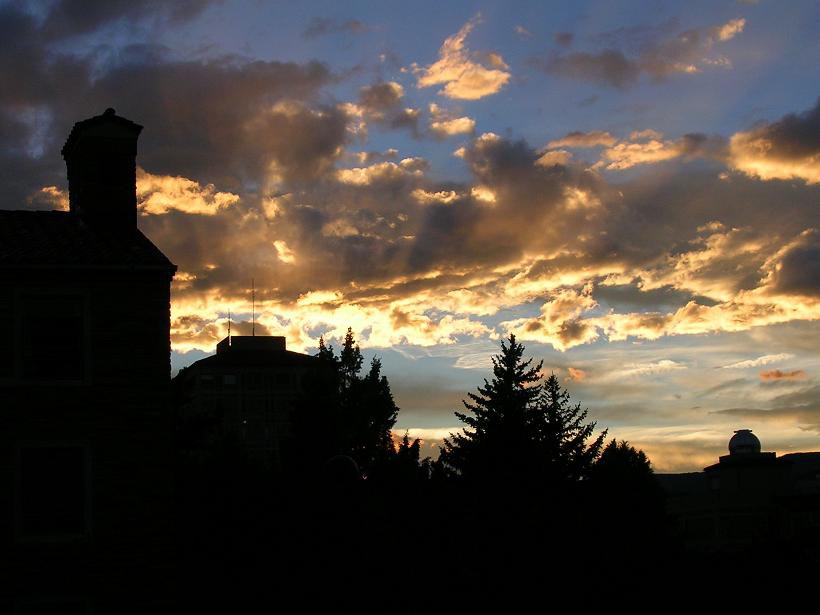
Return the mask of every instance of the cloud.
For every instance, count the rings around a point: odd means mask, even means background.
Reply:
[[[608,131],[600,131],[580,132],[576,131],[569,133],[563,137],[549,142],[547,147],[551,149],[564,147],[577,148],[593,148],[601,146],[610,147],[616,143],[616,139]]]
[[[612,170],[624,170],[640,164],[650,164],[672,159],[679,156],[679,151],[676,145],[656,140],[650,140],[645,142],[631,143],[620,143],[606,150],[603,155],[606,160],[606,168]]]
[[[655,362],[645,363],[638,363],[626,366],[625,368],[611,372],[607,377],[608,381],[624,378],[638,378],[646,376],[654,376],[686,369],[687,366],[673,360],[663,359]]]
[[[220,0],[183,0],[171,3],[160,0],[59,0],[50,7],[42,27],[47,36],[58,38],[86,34],[104,26],[123,21],[133,22],[138,21],[153,21],[155,28],[157,23],[175,24],[193,19],[211,5],[215,4]]]
[[[533,35],[528,29],[521,25],[517,25],[514,29],[515,33],[522,39],[530,39]]]
[[[361,105],[372,112],[380,112],[394,108],[400,102],[404,95],[404,88],[398,83],[394,81],[386,81],[363,87],[360,90],[359,100]]]
[[[820,434],[820,386],[816,385],[774,397],[768,406],[763,408],[751,407],[743,407],[729,408],[713,412],[714,415],[735,417],[764,422],[770,424],[792,425],[796,424],[807,430]]]
[[[582,369],[573,367],[567,367],[568,375],[568,379],[571,381],[581,382],[587,379],[588,375],[586,371]]]
[[[240,197],[235,194],[217,191],[211,183],[203,187],[197,182],[181,177],[151,175],[138,166],[137,173],[137,191],[138,209],[144,215],[159,215],[174,210],[190,214],[209,215],[217,215],[221,209],[237,204]]]
[[[820,297],[820,233],[815,229],[810,229],[801,234],[795,241],[786,246],[771,260],[771,282],[776,292],[793,295],[800,295],[808,297]]]
[[[746,20],[742,18],[736,18],[719,27],[716,31],[717,39],[721,41],[726,41],[731,39],[738,34],[742,32],[745,26]]]
[[[468,117],[460,117],[446,120],[443,119],[435,120],[430,123],[430,130],[436,134],[443,136],[452,136],[462,134],[470,134],[474,132],[475,126],[475,120]]]
[[[433,134],[441,138],[462,134],[472,134],[475,129],[475,120],[466,116],[459,116],[451,111],[444,109],[435,103],[430,103],[429,110],[431,115],[430,130]]]
[[[327,89],[340,79],[321,63],[283,63],[232,57],[184,60],[155,48],[136,50],[101,65],[84,56],[45,57],[37,22],[22,15],[2,23],[4,75],[26,68],[18,89],[0,91],[0,151],[10,199],[40,207],[58,205],[65,174],[58,150],[73,121],[88,115],[87,106],[108,107],[147,126],[140,142],[142,228],[181,268],[172,299],[175,322],[174,349],[211,348],[229,306],[236,314],[248,308],[246,279],[257,279],[262,323],[299,344],[313,345],[320,332],[344,332],[349,324],[361,332],[364,345],[444,344],[513,331],[564,350],[585,343],[725,331],[818,317],[810,276],[815,240],[805,232],[813,226],[817,195],[805,183],[761,182],[738,172],[723,182],[715,174],[668,165],[663,174],[612,182],[569,153],[588,144],[605,149],[657,140],[683,160],[695,155],[708,157],[709,139],[686,135],[675,140],[644,131],[612,144],[604,131],[570,132],[562,149],[540,150],[525,141],[487,133],[466,139],[459,151],[464,170],[453,180],[412,151],[363,151],[367,124],[418,121],[420,111],[408,107],[399,83],[379,80],[361,89],[353,102],[336,102]],[[620,287],[643,301],[605,305],[595,290],[602,286]],[[462,42],[461,53],[487,70],[506,71],[499,56],[469,54]],[[467,118],[459,109],[438,109],[430,121],[448,122]],[[771,217],[772,202],[780,204],[781,216]],[[54,88],[75,94],[54,97]]]
[[[793,358],[794,355],[787,353],[778,353],[780,354],[765,355],[758,357],[755,359],[746,360],[722,366],[723,369],[742,369],[758,367],[769,364],[786,360]]]
[[[365,33],[368,29],[364,23],[356,19],[344,20],[340,20],[322,17],[314,17],[310,22],[303,32],[303,36],[307,39],[330,35],[345,34],[351,34],[356,35]]]
[[[418,87],[423,88],[439,85],[445,86],[438,93],[448,98],[474,100],[498,93],[509,81],[510,77],[507,66],[499,54],[489,53],[483,61],[479,61],[465,46],[466,38],[480,21],[480,16],[476,16],[465,24],[459,31],[445,40],[439,52],[439,60],[425,68],[414,66]]]
[[[341,169],[336,172],[336,179],[341,183],[358,186],[365,186],[380,182],[391,182],[413,176],[419,177],[423,174],[423,170],[427,165],[421,159],[407,158],[397,164],[391,161],[381,162],[365,167],[359,167],[348,169]]]
[[[784,371],[777,369],[764,371],[760,371],[760,379],[765,382],[770,381],[781,381],[785,380],[789,381],[796,380],[802,380],[806,378],[806,372],[801,369],[789,371]]]
[[[535,164],[540,166],[547,167],[558,165],[568,165],[572,157],[572,154],[564,150],[555,150],[553,151],[547,151],[536,160]]]
[[[532,62],[534,66],[550,74],[587,81],[622,89],[635,85],[642,75],[646,75],[654,82],[659,82],[672,75],[696,73],[709,66],[731,67],[731,63],[723,56],[713,56],[712,51],[716,43],[724,43],[743,31],[745,19],[738,18],[718,26],[680,31],[673,21],[651,28],[625,28],[598,36],[605,46],[602,50],[555,53],[545,58],[535,58]]]
[[[27,202],[28,206],[37,210],[46,210],[69,211],[69,196],[67,191],[61,189],[56,186],[45,186],[28,197]]]
[[[736,169],[750,176],[765,180],[775,180],[801,179],[810,184],[820,183],[820,98],[813,107],[801,114],[789,114],[772,123],[763,123],[754,129],[737,133],[732,136],[729,143],[730,164]]]
[[[721,137],[695,133],[687,134],[676,140],[663,140],[663,134],[648,128],[647,130],[634,132],[630,135],[630,141],[622,141],[604,150],[599,165],[609,170],[625,170],[638,165],[653,164],[682,157],[686,159],[701,158],[715,159],[719,160],[725,158],[725,140]]]

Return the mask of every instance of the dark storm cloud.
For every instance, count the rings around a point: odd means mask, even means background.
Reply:
[[[624,89],[637,83],[641,75],[645,75],[655,82],[661,81],[673,74],[697,72],[708,65],[730,66],[729,61],[721,56],[713,56],[711,52],[714,45],[730,39],[743,30],[745,20],[735,19],[721,26],[680,31],[676,21],[671,20],[656,26],[641,26],[621,29],[599,35],[593,39],[602,49],[553,54],[532,60],[533,65],[547,73],[574,79],[589,81],[617,88]]]
[[[147,126],[141,138],[141,164],[153,173],[180,175],[236,191],[264,182],[272,164],[285,179],[308,180],[324,169],[333,160],[345,138],[346,114],[332,106],[313,108],[308,105],[322,87],[334,79],[325,65],[315,62],[300,64],[227,57],[202,61],[168,60],[161,49],[143,45],[124,48],[100,66],[93,57],[65,55],[51,50],[44,33],[31,16],[11,5],[0,7],[0,75],[8,87],[0,87],[0,160],[2,167],[4,208],[17,206],[43,185],[63,185],[64,172],[58,150],[74,122],[113,105],[121,114]],[[179,20],[193,11],[193,3],[179,6],[168,14]]]
[[[749,130],[735,133],[729,141],[730,162],[733,167],[753,177],[765,180],[779,180],[801,179],[810,184],[820,183],[820,98],[813,107],[800,114],[789,114],[777,121],[768,123],[764,122]]]
[[[815,297],[820,297],[820,233],[814,231],[806,234],[802,241],[785,252],[780,263],[780,267],[775,270],[774,277],[775,287],[779,292]]]
[[[620,88],[625,88],[637,82],[641,69],[638,63],[626,57],[622,52],[615,50],[604,50],[599,52],[577,52],[563,55],[559,54],[554,55],[545,61],[536,59],[533,64],[545,72],[565,77],[579,79]]]
[[[172,24],[189,20],[197,16],[209,6],[222,0],[175,0],[171,2],[164,0],[58,0],[51,9],[43,25],[43,33],[49,37],[61,37],[88,33],[101,27],[119,21],[149,20],[154,22],[166,21]]]
[[[774,122],[761,124],[748,133],[751,137],[764,139],[770,146],[769,153],[772,157],[780,159],[797,159],[820,154],[820,97],[813,107],[799,114],[789,114]]]
[[[414,137],[420,137],[419,120],[421,114],[419,110],[403,106],[404,88],[399,84],[392,81],[380,81],[374,84],[360,88],[358,103],[364,112],[367,120],[396,129],[408,129]]]
[[[361,34],[367,31],[367,26],[359,20],[339,20],[330,18],[314,17],[303,32],[304,38],[314,38],[327,35],[336,34]]]
[[[369,86],[365,86],[360,89],[359,101],[362,106],[371,111],[379,112],[394,109],[401,101],[403,94],[403,90],[398,84],[391,82],[381,82]]]

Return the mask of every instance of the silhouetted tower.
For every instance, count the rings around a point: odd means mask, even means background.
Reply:
[[[79,587],[90,586],[90,580],[77,581],[85,571],[130,580],[140,573],[166,579],[173,527],[172,482],[174,428],[169,396],[170,372],[170,283],[177,267],[137,228],[135,157],[140,126],[109,111],[75,124],[63,148],[69,178],[70,211],[0,210],[0,319],[12,328],[0,341],[0,489],[0,587],[36,587],[37,595],[66,592],[48,588],[70,578]],[[94,585],[107,586],[101,577],[94,577]],[[3,577],[7,571],[14,571],[20,578]]]
[[[114,109],[108,108],[104,113],[75,124],[61,152],[66,162],[69,186],[70,211],[92,223],[106,226],[109,230],[119,232],[132,232],[136,227],[136,164],[137,142],[142,126],[115,114]]]

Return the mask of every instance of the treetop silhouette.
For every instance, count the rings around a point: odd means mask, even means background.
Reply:
[[[542,382],[541,370],[543,362],[533,365],[533,358],[524,359],[524,346],[511,334],[508,340],[501,343],[501,353],[493,357],[493,377],[463,401],[466,411],[454,413],[465,426],[461,433],[453,433],[444,442],[438,463],[448,472],[469,479],[536,479],[565,483],[577,482],[587,477],[600,452],[607,431],[593,438],[596,422],[586,422],[588,412],[578,404],[571,405],[568,392],[562,389],[554,373]]]

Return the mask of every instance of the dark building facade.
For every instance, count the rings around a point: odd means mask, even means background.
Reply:
[[[668,510],[676,523],[679,534],[687,546],[695,549],[716,550],[742,550],[750,545],[773,544],[794,544],[815,558],[820,557],[820,452],[795,453],[778,456],[772,452],[762,452],[760,441],[749,429],[735,431],[729,443],[729,454],[720,457],[717,463],[704,468],[703,472],[657,475],[667,494]]]
[[[169,405],[170,357],[170,282],[177,268],[137,228],[135,161],[140,126],[109,111],[74,125],[62,151],[68,169],[70,211],[0,211],[0,319],[10,325],[10,333],[0,336],[0,584],[12,588],[25,605],[26,596],[85,596],[101,586],[95,579],[104,574],[108,584],[166,562],[173,515],[171,506],[173,423]]]
[[[248,460],[266,467],[280,468],[283,443],[291,432],[290,418],[295,402],[309,381],[317,362],[315,357],[287,350],[285,336],[233,336],[221,340],[216,347],[216,354],[198,361],[181,371],[173,380],[181,423],[196,434],[188,451],[193,455],[207,455],[210,448],[227,439],[235,443]]]

